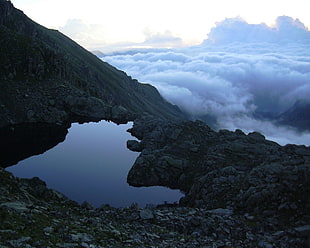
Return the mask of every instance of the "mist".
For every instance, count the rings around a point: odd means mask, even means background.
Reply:
[[[292,143],[310,145],[310,133],[302,132],[290,127],[281,126],[275,123],[273,118],[286,111],[298,101],[304,101],[309,102],[310,86],[310,32],[300,20],[285,16],[277,18],[274,26],[270,27],[265,24],[249,24],[239,17],[227,19],[217,23],[208,35],[206,40],[199,46],[177,49],[137,50],[107,55],[101,58],[142,82],[154,85],[167,100],[173,104],[177,105],[194,119],[204,119],[212,124],[215,129],[225,129],[234,130],[238,128],[246,132],[259,131],[267,137],[281,144]]]

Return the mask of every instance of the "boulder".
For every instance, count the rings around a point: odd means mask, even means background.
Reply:
[[[141,152],[143,148],[141,144],[141,143],[136,140],[128,140],[127,143],[127,147],[129,150],[137,152]]]
[[[65,105],[67,109],[71,115],[81,117],[85,117],[96,120],[107,119],[111,118],[110,117],[110,108],[101,100],[97,98],[93,97],[77,97],[70,95],[66,97],[65,101]]]
[[[149,209],[142,209],[140,212],[140,218],[143,220],[147,220],[154,219],[154,215],[152,211]]]

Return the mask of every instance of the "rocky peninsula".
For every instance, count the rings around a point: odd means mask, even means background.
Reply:
[[[293,218],[304,220],[309,217],[310,203],[310,148],[302,145],[291,145],[281,146],[274,142],[265,139],[263,135],[257,132],[252,132],[247,135],[240,130],[234,132],[226,130],[214,131],[201,121],[171,121],[157,120],[153,118],[145,118],[135,121],[133,128],[128,131],[141,141],[128,140],[127,145],[130,150],[141,152],[128,176],[128,183],[134,186],[150,186],[159,185],[181,190],[186,194],[179,204],[193,207],[226,208],[245,213],[252,213],[267,216],[288,215]]]

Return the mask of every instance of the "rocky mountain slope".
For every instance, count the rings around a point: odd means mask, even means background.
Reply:
[[[182,116],[178,108],[166,102],[153,86],[139,83],[121,71],[102,61],[56,30],[49,30],[32,21],[21,11],[15,8],[10,1],[0,0],[0,127],[10,124],[30,122],[38,122],[59,123],[81,121],[96,121],[101,119],[112,120],[118,123],[126,122],[133,119],[142,114],[146,113],[167,118],[177,118]]]

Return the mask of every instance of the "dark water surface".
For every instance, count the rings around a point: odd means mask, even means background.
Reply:
[[[19,162],[17,165],[6,168],[16,176],[26,178],[38,177],[45,181],[49,187],[60,191],[71,199],[80,202],[87,201],[97,207],[103,204],[109,204],[115,207],[121,207],[130,206],[133,202],[137,203],[142,207],[147,204],[161,204],[166,201],[170,203],[177,202],[182,195],[178,190],[172,190],[162,187],[133,188],[126,183],[127,174],[139,153],[130,152],[126,147],[126,141],[134,138],[126,131],[133,124],[120,125],[103,121],[99,123],[80,124],[73,124],[69,131],[65,141],[59,144],[53,148],[40,155],[34,156]]]

